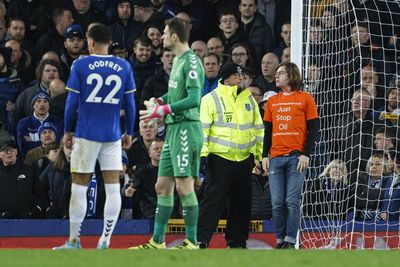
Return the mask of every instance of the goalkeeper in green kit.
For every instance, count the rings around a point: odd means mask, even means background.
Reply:
[[[186,231],[186,239],[173,249],[198,249],[197,237],[198,204],[194,189],[194,179],[199,176],[200,154],[203,142],[203,135],[199,115],[199,110],[202,90],[204,82],[204,71],[200,60],[189,47],[188,43],[189,35],[189,30],[185,23],[177,18],[167,20],[162,38],[164,47],[172,50],[176,55],[170,75],[167,94],[157,99],[153,98],[145,102],[147,109],[140,111],[140,119],[147,121],[157,121],[165,116],[167,125],[166,139],[161,154],[157,181],[155,188],[158,196],[153,237],[147,243],[128,249],[166,249],[165,237],[168,221],[172,212],[174,204],[174,190],[175,186],[181,200]]]

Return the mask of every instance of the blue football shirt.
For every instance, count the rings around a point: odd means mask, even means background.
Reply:
[[[108,55],[91,55],[75,60],[72,66],[66,89],[69,90],[69,94],[79,94],[78,116],[74,136],[100,142],[110,142],[119,140],[121,138],[120,115],[121,106],[124,98],[124,94],[132,94],[136,90],[132,70],[130,65],[126,60]]]

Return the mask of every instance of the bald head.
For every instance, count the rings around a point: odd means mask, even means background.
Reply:
[[[273,53],[268,53],[263,56],[261,64],[261,70],[264,77],[264,78],[270,82],[274,81],[275,77],[275,71],[279,64],[279,59],[277,55]]]
[[[55,79],[50,82],[49,89],[51,97],[52,98],[53,98],[61,94],[66,93],[66,86],[64,82],[62,80],[58,79]]]
[[[192,43],[191,48],[200,59],[203,59],[205,55],[206,55],[208,50],[207,47],[206,43],[203,41],[199,40]]]
[[[11,62],[13,66],[19,65],[18,64],[20,57],[21,59],[22,54],[20,44],[16,41],[11,39],[5,43],[5,47],[11,48],[12,51],[11,56]]]
[[[208,52],[216,53],[217,55],[221,57],[223,53],[224,49],[223,43],[222,42],[220,38],[216,37],[213,37],[209,39],[207,43]]]
[[[44,54],[43,55],[41,59],[41,61],[43,61],[47,59],[53,60],[59,62],[60,62],[60,58],[56,52],[52,51],[49,51]]]

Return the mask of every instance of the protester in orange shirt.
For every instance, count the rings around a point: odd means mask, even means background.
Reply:
[[[295,243],[300,219],[300,200],[302,184],[309,164],[310,153],[312,152],[319,129],[319,122],[317,108],[313,97],[308,93],[302,91],[302,80],[298,68],[295,64],[287,62],[279,65],[275,75],[276,86],[282,90],[280,93],[270,98],[267,103],[265,108],[264,119],[266,127],[264,140],[263,159],[262,165],[265,172],[269,174],[269,180],[271,193],[273,220],[276,228],[277,248],[293,248]]]

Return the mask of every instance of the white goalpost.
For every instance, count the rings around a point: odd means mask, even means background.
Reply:
[[[400,81],[399,77],[400,49],[400,2],[395,0],[292,0],[292,35],[291,60],[301,67],[304,82],[304,90],[312,94],[317,102],[321,125],[320,135],[310,162],[310,167],[303,186],[301,204],[301,219],[299,233],[299,247],[304,248],[345,249],[381,249],[400,248],[400,178],[397,179],[395,160],[398,141],[398,118],[400,106]]]

